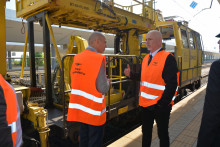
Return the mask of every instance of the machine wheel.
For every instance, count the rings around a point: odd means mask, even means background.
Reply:
[[[180,91],[180,96],[182,97],[187,95],[187,92],[185,88],[181,88]]]
[[[192,92],[193,91],[196,89],[195,86],[196,85],[194,81],[192,84],[191,83],[189,88]]]
[[[195,85],[195,88],[198,89],[200,88],[201,84],[201,80],[199,79]]]

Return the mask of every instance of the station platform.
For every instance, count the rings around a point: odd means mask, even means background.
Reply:
[[[206,92],[206,85],[205,85],[173,106],[171,113],[169,126],[170,146],[173,147],[196,147],[198,134],[200,127],[203,110],[204,101]],[[109,145],[108,147],[141,147],[142,145],[142,137],[141,126]],[[157,135],[157,127],[155,122],[154,124],[152,138],[152,142],[151,147],[159,147],[159,139]]]

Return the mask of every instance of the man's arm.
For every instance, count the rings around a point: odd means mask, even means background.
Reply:
[[[4,97],[4,93],[2,88],[0,85],[0,133],[1,131],[0,136],[0,142],[1,146],[9,147],[13,146],[12,138],[11,133],[11,127],[9,127],[7,122],[6,119],[6,102]]]
[[[173,97],[175,93],[177,86],[177,74],[178,70],[176,60],[174,56],[170,55],[169,54],[166,60],[162,75],[163,80],[164,78],[165,83],[166,83],[164,92],[161,98],[158,102],[157,104],[162,107],[164,106],[168,106],[172,100]]]
[[[101,66],[100,69],[98,76],[96,80],[96,87],[97,91],[103,94],[107,93],[109,89],[109,85],[110,86],[106,76],[105,69],[105,64],[104,66],[105,62],[103,61]]]

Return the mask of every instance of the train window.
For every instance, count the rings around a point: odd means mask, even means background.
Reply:
[[[195,49],[195,45],[192,32],[189,32],[189,45],[191,49]]]
[[[181,29],[181,36],[182,38],[183,48],[189,48],[188,42],[187,39],[187,35],[186,31]]]
[[[201,41],[201,37],[199,33],[195,32],[195,35],[197,47],[199,50],[202,50]]]

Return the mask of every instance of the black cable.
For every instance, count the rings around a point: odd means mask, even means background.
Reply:
[[[209,8],[205,8],[203,9],[199,12],[192,17],[194,17],[203,11],[207,9],[211,9],[213,1],[214,0],[211,0],[211,3]]]

